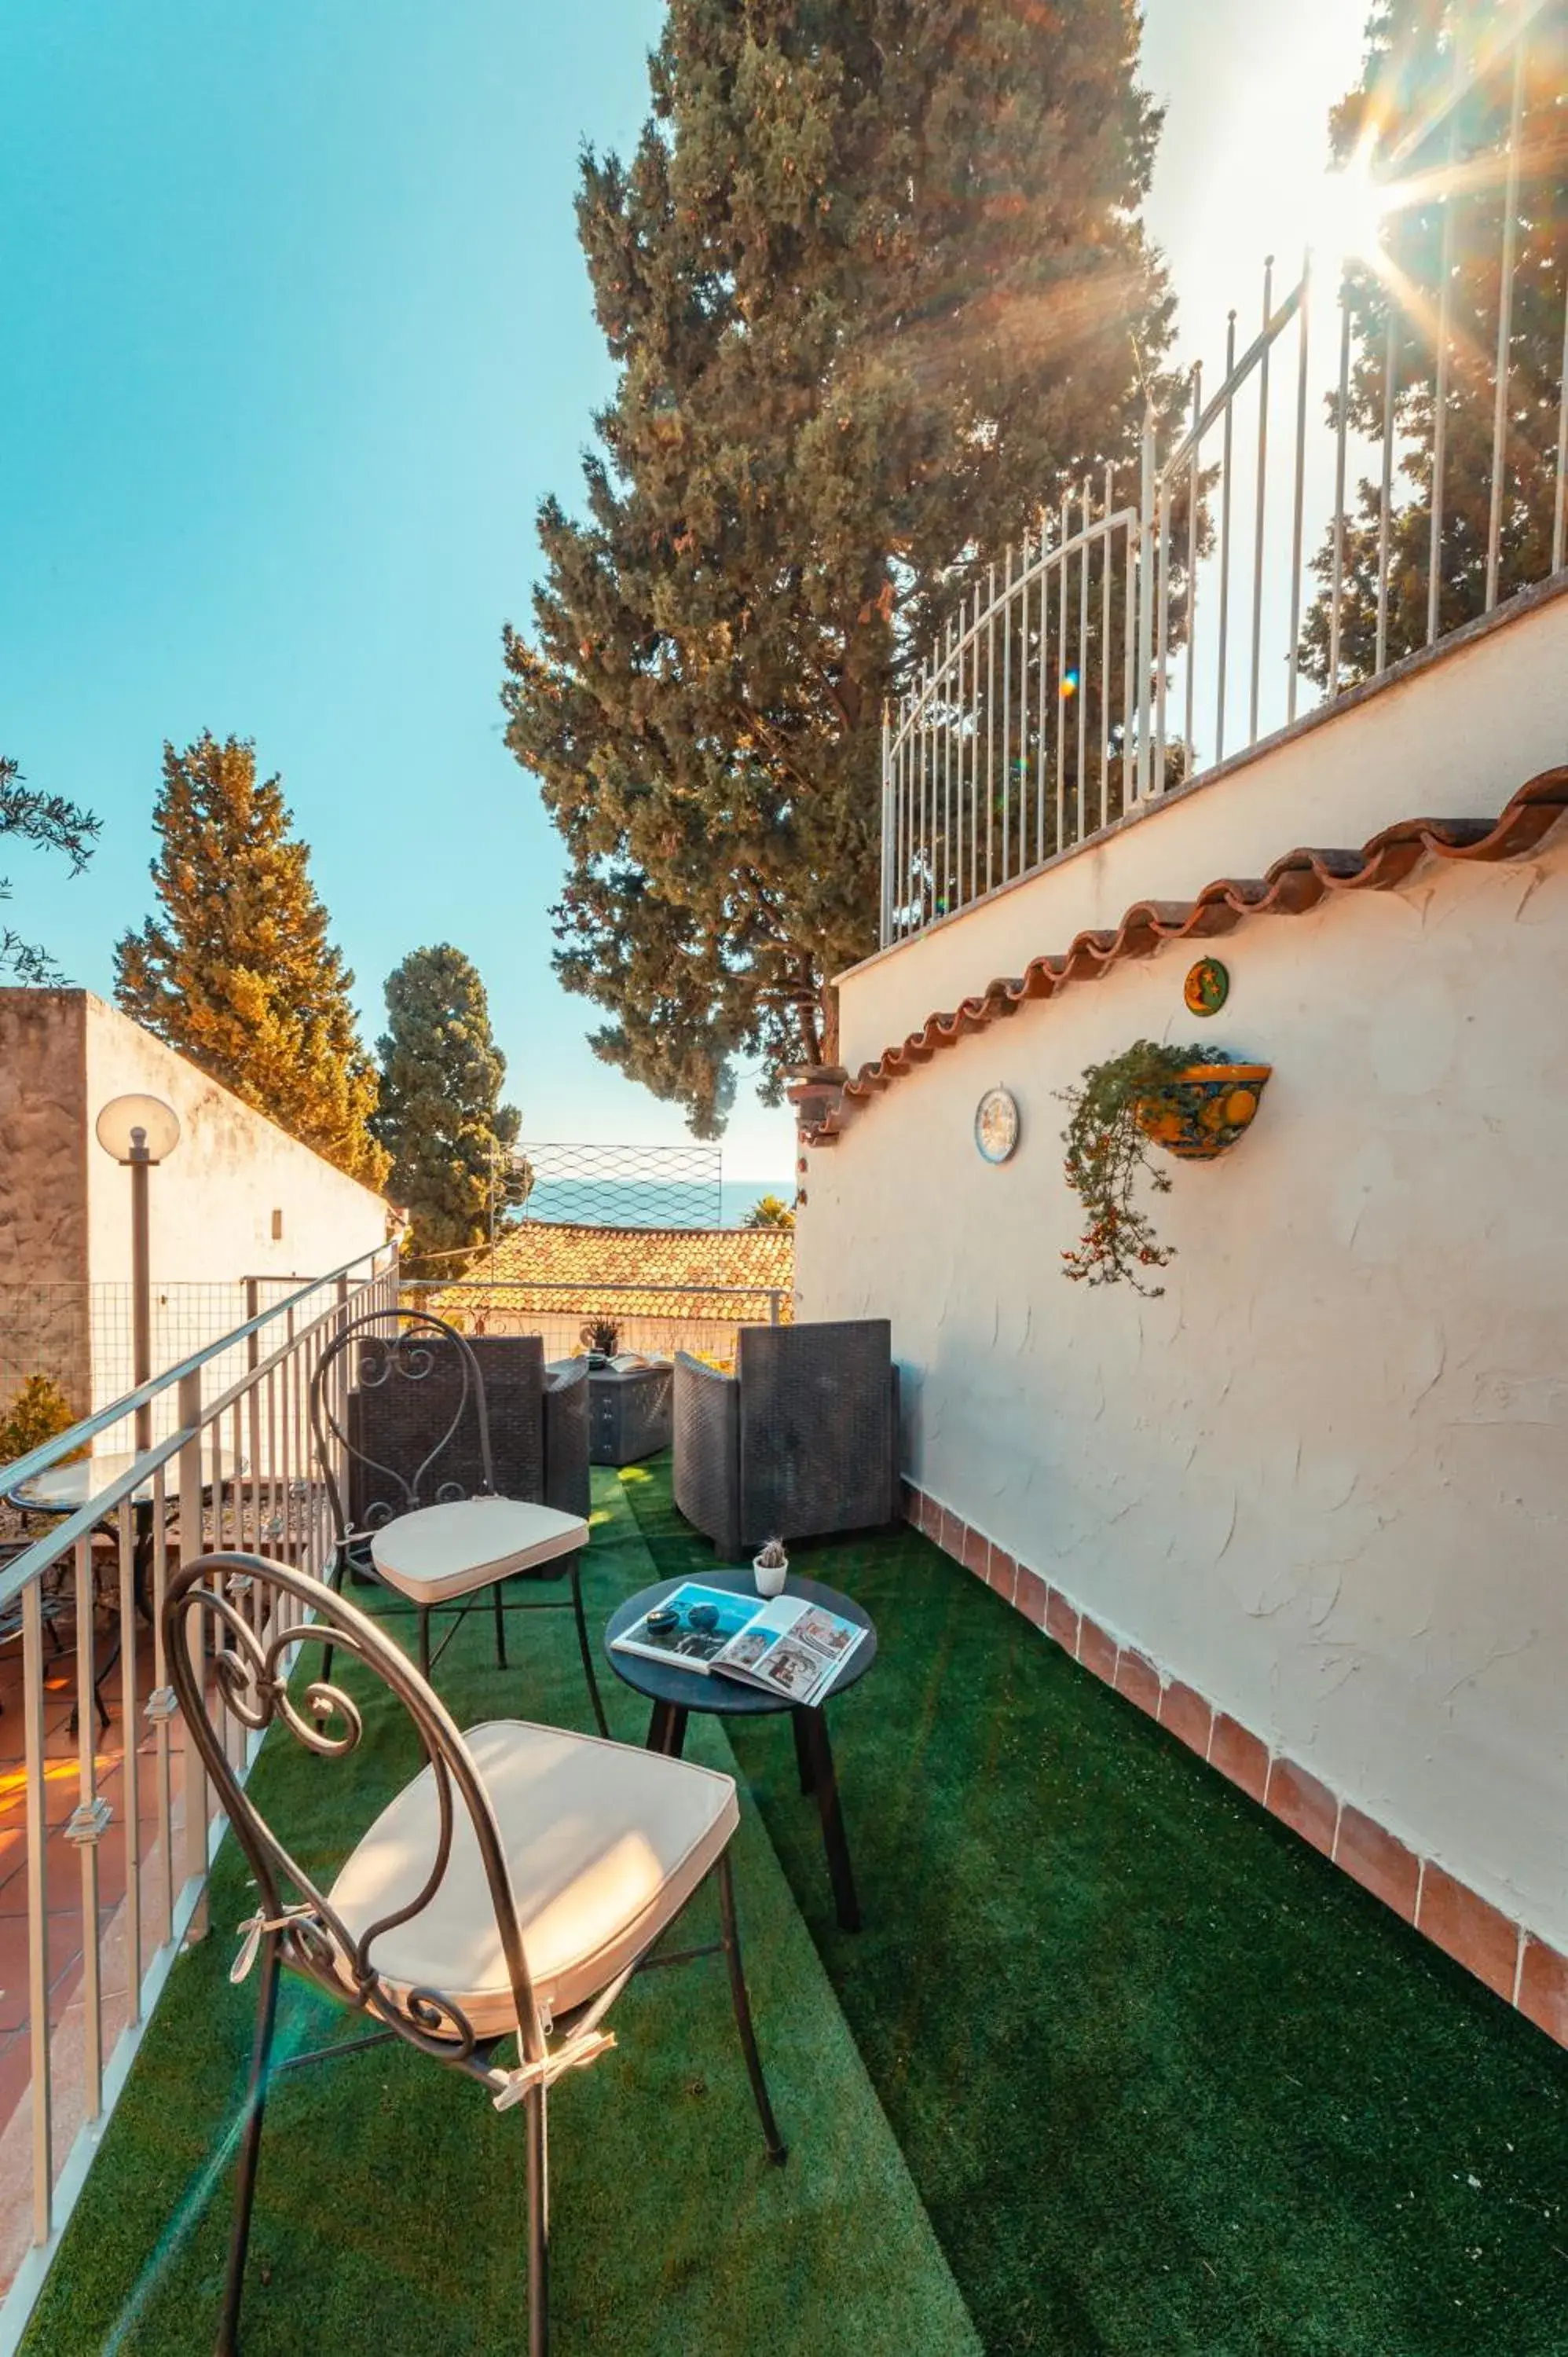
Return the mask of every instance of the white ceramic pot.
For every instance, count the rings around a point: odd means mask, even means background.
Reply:
[[[759,1558],[754,1558],[752,1568],[758,1594],[766,1598],[774,1598],[782,1592],[788,1577],[788,1565],[768,1566],[764,1565]]]

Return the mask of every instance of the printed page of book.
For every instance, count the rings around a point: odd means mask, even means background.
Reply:
[[[767,1604],[754,1615],[746,1628],[714,1657],[713,1666],[789,1697],[797,1704],[808,1705],[827,1687],[864,1637],[864,1630],[807,1599],[782,1598]]]
[[[650,1631],[646,1615],[613,1641],[616,1650],[662,1662],[707,1675],[719,1656],[745,1630],[756,1612],[756,1599],[688,1581],[653,1609],[672,1609],[678,1615],[673,1628]],[[691,1617],[693,1608],[714,1614],[712,1625],[693,1626]]]

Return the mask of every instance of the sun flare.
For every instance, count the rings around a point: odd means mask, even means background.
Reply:
[[[1375,262],[1380,251],[1382,227],[1396,200],[1392,188],[1374,176],[1368,151],[1359,148],[1344,166],[1324,175],[1313,200],[1310,242],[1320,267],[1338,272],[1349,264]]]

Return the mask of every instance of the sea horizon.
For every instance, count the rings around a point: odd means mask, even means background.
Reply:
[[[791,1204],[796,1188],[791,1178],[725,1179],[714,1186],[627,1179],[541,1179],[529,1197],[525,1217],[534,1221],[630,1228],[733,1228],[745,1226],[746,1213],[764,1195],[772,1194]]]

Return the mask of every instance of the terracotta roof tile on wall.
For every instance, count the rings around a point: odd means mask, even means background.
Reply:
[[[1065,952],[1036,957],[1020,978],[998,979],[950,1013],[933,1013],[921,1028],[849,1076],[813,1075],[789,1092],[798,1104],[800,1139],[806,1146],[832,1144],[854,1112],[920,1063],[1032,1000],[1048,999],[1075,982],[1096,980],[1121,960],[1147,957],[1167,941],[1213,939],[1253,916],[1304,914],[1331,894],[1355,890],[1387,890],[1403,882],[1423,859],[1498,862],[1526,856],[1568,811],[1568,766],[1541,772],[1519,790],[1496,821],[1414,819],[1385,828],[1357,850],[1295,849],[1273,865],[1262,878],[1225,878],[1208,885],[1190,901],[1136,901],[1114,930],[1079,932]]]
[[[768,1292],[780,1292],[779,1318],[790,1318],[794,1273],[794,1237],[782,1229],[628,1229],[529,1221],[499,1243],[495,1257],[496,1306],[535,1313],[556,1310],[618,1316],[737,1316],[746,1322],[768,1317]],[[725,1304],[700,1288],[745,1287],[751,1297]],[[488,1252],[474,1267],[469,1284],[488,1282],[492,1271]],[[469,1290],[453,1302],[469,1311],[485,1308],[485,1297]],[[694,1287],[691,1295],[607,1289],[637,1287]]]

